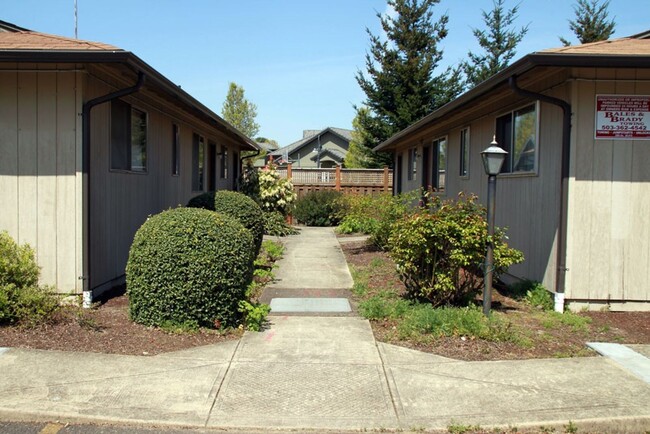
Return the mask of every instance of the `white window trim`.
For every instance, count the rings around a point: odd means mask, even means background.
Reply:
[[[436,180],[436,184],[438,184],[440,174],[439,169],[437,164],[438,162],[439,148],[433,144],[444,140],[446,144],[446,158],[444,170],[445,172],[445,186],[444,190],[440,191],[438,186],[431,186],[437,189],[434,194],[442,196],[446,196],[448,187],[448,177],[449,155],[449,135],[443,135],[437,137],[431,141],[431,147],[432,151],[430,156],[432,164],[431,165],[431,177],[435,172]],[[436,163],[434,168],[434,163]]]

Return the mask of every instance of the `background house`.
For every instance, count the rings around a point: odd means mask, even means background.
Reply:
[[[193,196],[207,190],[234,189],[240,166],[239,152],[258,149],[252,141],[132,53],[106,44],[72,39],[29,31],[7,23],[0,23],[0,193],[3,211],[0,215],[0,227],[21,243],[29,243],[36,251],[43,283],[56,285],[59,292],[91,291],[96,295],[122,281],[129,248],[135,232],[149,215],[186,202]]]
[[[285,164],[292,163],[295,168],[332,168],[343,164],[346,155],[348,150],[352,131],[345,129],[328,127],[322,130],[303,130],[303,138],[287,146],[278,149],[268,154],[275,161],[280,164]]]
[[[532,53],[378,146],[376,150],[393,152],[395,156],[395,192],[431,186],[443,197],[454,198],[460,191],[475,193],[484,201],[487,189],[487,177],[482,166],[480,152],[488,147],[494,135],[499,145],[509,152],[497,186],[497,225],[508,227],[509,243],[525,253],[525,262],[511,268],[512,275],[541,281],[556,294],[557,306],[563,305],[565,297],[576,310],[582,307],[642,310],[650,310],[650,136],[650,40],[648,32],[635,36]]]

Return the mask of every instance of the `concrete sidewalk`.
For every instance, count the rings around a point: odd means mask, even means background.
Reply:
[[[560,430],[570,420],[579,425],[581,432],[644,432],[650,429],[650,385],[606,357],[566,359],[487,362],[463,362],[376,342],[368,321],[355,316],[333,317],[272,315],[270,327],[262,333],[246,333],[241,340],[150,357],[10,349],[0,351],[0,419],[119,422],[152,425],[169,425],[224,429],[347,431],[351,430],[396,430],[445,429],[450,425],[512,426],[536,428],[554,426]],[[342,254],[330,229],[306,228],[300,236],[287,238],[287,252],[277,274],[283,278],[274,287],[275,294],[299,290],[294,279],[304,279],[324,296],[350,287],[351,279],[341,263]],[[636,352],[648,354],[650,346],[635,346]],[[320,264],[314,273],[310,264]],[[321,255],[314,262],[311,255]]]

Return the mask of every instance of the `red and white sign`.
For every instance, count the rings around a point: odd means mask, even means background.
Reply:
[[[644,95],[596,95],[596,116],[595,139],[626,139],[637,140],[641,139],[650,140],[650,96]]]

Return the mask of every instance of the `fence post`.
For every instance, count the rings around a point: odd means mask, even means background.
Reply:
[[[336,191],[340,191],[341,189],[341,166],[339,165],[336,166],[335,179],[335,189]]]
[[[389,170],[388,166],[384,166],[384,170],[383,183],[384,192],[388,192],[389,178]]]

